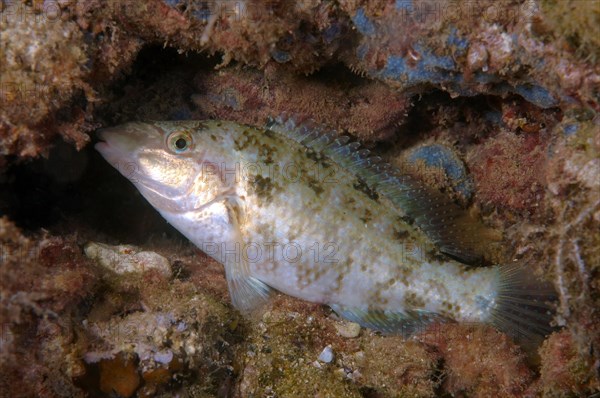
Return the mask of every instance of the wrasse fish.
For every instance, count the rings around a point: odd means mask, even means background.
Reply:
[[[224,265],[232,304],[243,313],[252,312],[267,300],[271,288],[311,302],[327,304],[341,316],[364,326],[387,333],[408,333],[431,322],[447,320],[489,323],[513,335],[538,336],[548,332],[551,315],[543,300],[548,288],[530,276],[526,269],[515,265],[480,267],[468,266],[482,259],[475,240],[485,238],[485,229],[475,227],[459,208],[438,191],[431,189],[412,175],[391,166],[345,136],[297,123],[291,118],[281,117],[260,128],[224,121],[196,121],[136,122],[101,130],[96,148],[106,160],[128,178],[165,219],[202,250]]]

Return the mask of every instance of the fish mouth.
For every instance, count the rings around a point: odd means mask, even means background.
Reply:
[[[110,147],[110,146],[103,133],[105,129],[101,129],[96,132],[96,135],[97,141],[94,146],[94,148],[102,154],[103,152],[107,151]]]
[[[129,157],[115,141],[116,134],[122,134],[121,129],[115,128],[106,128],[97,131],[96,136],[98,140],[94,147],[111,165],[115,166]]]
[[[103,128],[96,131],[96,137],[98,141],[97,144],[100,144],[107,143],[106,132],[111,129],[109,128]]]
[[[138,157],[140,148],[144,145],[148,129],[147,124],[134,122],[112,127],[104,128],[97,131],[95,135],[98,140],[94,147],[101,155],[104,159],[126,177],[132,180],[135,170],[139,169],[138,164]]]
[[[101,129],[96,132],[96,136],[99,140],[95,146],[102,154],[102,150],[113,149],[132,149],[133,137],[129,137],[127,125],[122,126],[110,127]]]
[[[99,140],[95,145],[95,149],[99,151],[106,160],[110,162],[115,157],[121,157],[121,160],[132,160],[136,155],[141,146],[147,144],[153,132],[152,126],[146,123],[136,122],[131,122],[125,124],[101,129],[96,132],[96,136]]]

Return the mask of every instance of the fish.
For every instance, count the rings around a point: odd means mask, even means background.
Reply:
[[[548,284],[538,280],[526,266],[512,264],[506,265],[478,266],[484,255],[481,243],[491,236],[486,229],[440,191],[430,187],[405,168],[391,165],[349,137],[310,122],[299,122],[284,114],[259,127],[218,120],[132,122],[100,130],[95,147],[106,160],[132,182],[146,200],[171,224],[202,251],[223,265],[232,305],[246,316],[263,307],[274,290],[306,301],[328,305],[341,317],[382,333],[410,335],[434,322],[458,322],[490,324],[514,336],[530,339],[548,334],[553,314]]]

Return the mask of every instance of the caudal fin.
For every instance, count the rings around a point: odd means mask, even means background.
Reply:
[[[541,281],[535,277],[531,271],[525,267],[518,265],[499,266],[500,276],[500,283],[496,303],[491,315],[491,321],[494,326],[513,337],[519,343],[528,347],[536,347],[543,341],[544,337],[553,331],[551,324],[554,314],[555,303],[557,297],[555,291],[550,283]]]

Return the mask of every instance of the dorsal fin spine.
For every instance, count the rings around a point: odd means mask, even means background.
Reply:
[[[398,196],[392,202],[399,200],[403,210],[409,210],[403,207],[411,208],[410,201],[402,200],[402,197],[412,192],[422,192],[419,188],[420,183],[413,177],[400,171],[377,156],[372,156],[369,149],[358,149],[362,146],[358,141],[349,142],[351,138],[345,135],[340,136],[334,131],[323,132],[320,126],[311,121],[299,125],[293,118],[284,114],[276,118],[269,119],[265,128],[284,135],[303,145],[318,151],[322,151],[336,162],[347,169],[361,179],[371,188],[387,196]]]

